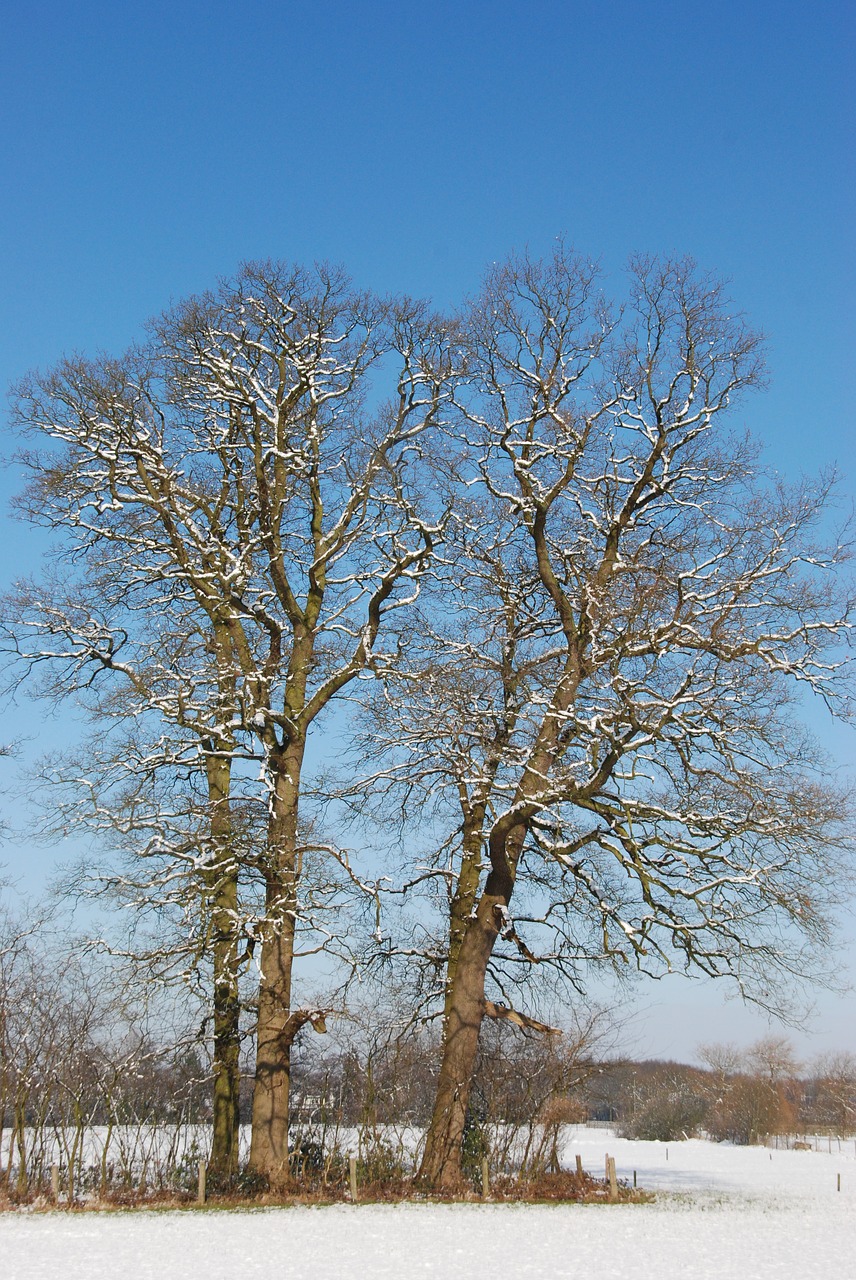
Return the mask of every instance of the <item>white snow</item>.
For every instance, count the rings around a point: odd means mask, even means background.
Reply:
[[[738,1147],[699,1140],[670,1143],[633,1141],[616,1137],[609,1131],[580,1126],[567,1129],[562,1162],[572,1168],[576,1152],[580,1152],[585,1170],[603,1178],[605,1153],[615,1157],[617,1178],[631,1181],[635,1169],[640,1188],[691,1196],[697,1202],[725,1196],[736,1201],[772,1205],[826,1203],[832,1191],[856,1210],[856,1139],[811,1138],[818,1150],[796,1151],[759,1146]],[[837,1177],[840,1172],[842,1191],[837,1194]]]
[[[856,1253],[856,1151],[852,1140],[828,1150],[797,1152],[721,1146],[699,1141],[666,1144],[624,1142],[605,1130],[570,1130],[565,1150],[570,1163],[578,1150],[587,1168],[602,1174],[606,1152],[615,1157],[619,1174],[662,1193],[649,1205],[369,1205],[229,1211],[7,1214],[0,1217],[0,1270],[5,1280],[113,1280],[169,1280],[198,1275],[206,1279],[347,1280],[471,1279],[492,1276],[626,1280],[773,1280],[792,1275],[807,1280],[852,1275]]]

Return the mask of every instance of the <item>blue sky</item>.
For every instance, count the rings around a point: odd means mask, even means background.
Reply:
[[[4,193],[0,209],[0,385],[71,350],[120,350],[136,336],[146,317],[254,257],[340,260],[367,286],[430,296],[445,307],[474,286],[486,264],[517,246],[543,252],[559,233],[615,275],[633,250],[686,253],[730,279],[734,298],[769,336],[771,387],[742,412],[767,445],[769,461],[788,475],[838,463],[853,494],[854,230],[856,15],[847,5],[818,3],[538,3],[259,3],[66,3],[33,1],[28,7],[7,5],[0,54],[0,150]],[[666,1004],[639,1036],[650,1052],[666,1052],[677,1023],[719,1007],[719,996],[670,996],[662,986],[650,997]],[[32,567],[32,536],[4,519],[0,523],[0,580]],[[9,846],[1,854],[12,868],[40,876],[56,854]],[[828,1002],[831,1043],[843,1043],[846,1019],[856,1028],[856,1005]],[[823,734],[841,761],[856,759],[852,733],[821,724]],[[13,469],[0,480],[0,499],[18,487]],[[7,712],[0,738],[19,728],[20,716]]]

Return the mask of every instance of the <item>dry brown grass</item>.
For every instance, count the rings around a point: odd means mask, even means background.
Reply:
[[[0,1188],[0,1212],[48,1212],[57,1210],[75,1213],[174,1210],[237,1210],[264,1207],[319,1206],[350,1202],[350,1193],[343,1185],[295,1183],[290,1188],[277,1192],[265,1190],[250,1195],[243,1191],[223,1191],[211,1193],[204,1206],[199,1206],[193,1193],[168,1190],[113,1189],[103,1196],[81,1198],[69,1205],[63,1198],[57,1206],[43,1190],[19,1197]],[[584,1173],[561,1171],[524,1179],[503,1175],[492,1180],[487,1203],[608,1203],[609,1183]],[[462,1184],[457,1190],[439,1193],[420,1189],[407,1177],[366,1182],[358,1188],[359,1203],[482,1203],[484,1198],[470,1184]],[[652,1194],[618,1183],[619,1203],[644,1203],[653,1200]]]

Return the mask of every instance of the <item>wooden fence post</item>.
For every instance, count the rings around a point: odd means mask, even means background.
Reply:
[[[616,1172],[615,1159],[609,1156],[607,1164],[607,1173],[609,1184],[609,1203],[618,1203],[618,1190]]]
[[[583,1174],[583,1169],[582,1158],[580,1154],[576,1154],[576,1173],[578,1177],[582,1178]]]
[[[349,1156],[349,1174],[351,1199],[354,1204],[358,1201],[357,1178],[357,1161],[355,1155]]]
[[[197,1203],[203,1206],[206,1202],[206,1191],[207,1169],[206,1162],[201,1160],[198,1164],[198,1180]]]
[[[50,1167],[51,1183],[51,1194],[53,1202],[58,1204],[59,1196],[59,1165],[55,1163]]]
[[[490,1190],[489,1183],[489,1164],[487,1156],[484,1156],[482,1160],[482,1167],[481,1171],[482,1179],[482,1198],[486,1201],[489,1197]]]

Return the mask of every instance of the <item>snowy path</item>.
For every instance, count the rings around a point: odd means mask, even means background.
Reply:
[[[501,1274],[515,1279],[632,1280],[777,1280],[792,1275],[804,1280],[856,1275],[856,1159],[852,1151],[792,1153],[722,1147],[703,1142],[669,1144],[643,1143],[624,1142],[602,1131],[584,1130],[570,1133],[565,1153],[580,1152],[587,1167],[600,1172],[605,1151],[616,1156],[620,1176],[638,1171],[640,1185],[671,1192],[652,1205],[622,1206],[363,1205],[247,1211],[9,1214],[0,1217],[0,1276],[8,1280],[175,1280],[198,1276],[208,1280],[411,1280],[467,1280]]]

